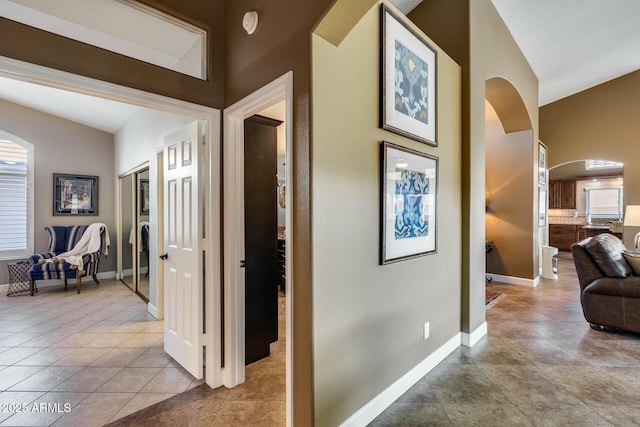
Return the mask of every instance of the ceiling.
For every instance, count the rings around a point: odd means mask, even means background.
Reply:
[[[491,0],[496,7],[539,79],[539,104],[544,105],[636,70],[640,68],[640,27],[637,23],[640,12],[640,0]],[[114,134],[139,108],[115,102],[12,80],[0,78],[0,98],[37,109]],[[406,14],[419,4],[422,0],[392,0]],[[35,0],[0,0],[4,7],[8,4],[29,5]]]

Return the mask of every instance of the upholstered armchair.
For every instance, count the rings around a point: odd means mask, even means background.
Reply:
[[[91,275],[95,283],[99,284],[97,276],[100,257],[103,253],[108,256],[109,239],[106,225],[98,223],[88,225],[64,226],[46,226],[45,231],[50,235],[47,250],[42,253],[32,255],[31,260],[33,264],[29,270],[30,282],[30,292],[33,296],[35,282],[38,280],[63,279],[67,290],[67,279],[76,279],[77,294],[81,292],[81,278],[86,276]]]

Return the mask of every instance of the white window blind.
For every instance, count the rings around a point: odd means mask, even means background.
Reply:
[[[605,217],[622,218],[622,188],[597,188],[587,189],[587,213],[591,214],[592,217]]]
[[[31,151],[30,146],[26,146],[4,139],[0,139],[0,259],[6,259],[22,257],[31,254],[31,234],[30,189]]]

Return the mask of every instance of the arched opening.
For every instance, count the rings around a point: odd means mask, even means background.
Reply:
[[[549,245],[557,248],[561,251],[568,251],[574,242],[603,233],[611,233],[622,239],[624,206],[624,165],[621,161],[589,158],[572,161],[549,168]]]
[[[487,244],[487,279],[503,283],[536,286],[539,280],[538,273],[540,238],[545,234],[539,230],[538,214],[538,186],[544,189],[546,184],[538,183],[538,144],[535,140],[531,119],[522,98],[515,87],[505,79],[496,77],[486,81],[485,124],[485,159],[486,163],[485,184],[486,205],[485,226]]]

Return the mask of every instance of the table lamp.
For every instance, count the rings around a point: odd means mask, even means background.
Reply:
[[[625,226],[640,227],[640,205],[628,205],[625,210],[624,225]],[[637,251],[640,251],[640,232],[636,234],[634,240],[634,244]]]

